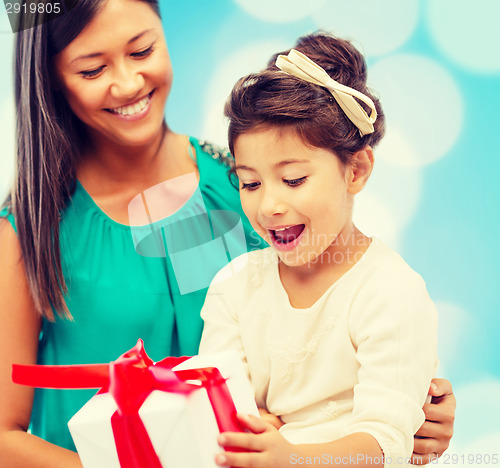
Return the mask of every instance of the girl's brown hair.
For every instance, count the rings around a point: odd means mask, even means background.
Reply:
[[[301,37],[293,48],[304,54],[319,65],[336,81],[357,90],[371,98],[376,106],[378,117],[374,125],[374,133],[361,137],[357,128],[346,116],[328,90],[322,87],[286,74],[275,66],[277,55],[288,54],[289,50],[274,55],[270,60],[266,69],[259,73],[249,75],[240,79],[234,87],[225,107],[225,114],[229,119],[228,139],[231,152],[234,156],[234,142],[239,135],[262,129],[271,128],[291,129],[305,142],[314,147],[327,149],[335,152],[344,164],[349,163],[352,155],[366,146],[375,146],[384,135],[384,115],[379,101],[366,86],[367,65],[362,55],[349,41],[321,32]],[[369,114],[370,110],[358,100]]]

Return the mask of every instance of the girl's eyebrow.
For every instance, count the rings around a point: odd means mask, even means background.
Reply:
[[[293,160],[284,160],[279,162],[274,165],[274,168],[280,168],[287,165],[291,164],[300,163],[305,164],[303,163],[308,163],[311,161],[307,160],[291,159]],[[242,165],[236,165],[233,170],[245,170],[255,172],[257,171],[253,168],[248,166]]]
[[[243,170],[255,172],[257,171],[255,169],[248,166],[242,165],[236,165],[235,167],[234,165],[234,170]]]
[[[81,55],[72,60],[70,63],[83,59],[86,59],[98,57],[105,55],[101,52],[97,52],[85,55]],[[130,39],[127,43],[127,45],[128,45],[139,39],[143,36],[149,32],[153,31],[153,29],[148,29],[141,32]]]
[[[291,164],[298,163],[308,163],[311,161],[307,160],[293,159],[291,160],[284,160],[279,162],[273,167],[278,168]]]

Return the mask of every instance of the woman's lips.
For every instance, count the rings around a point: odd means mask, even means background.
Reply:
[[[110,109],[104,109],[109,113],[121,120],[129,121],[133,121],[138,120],[142,118],[148,113],[150,108],[154,92],[154,89],[146,96],[129,105],[119,107]]]

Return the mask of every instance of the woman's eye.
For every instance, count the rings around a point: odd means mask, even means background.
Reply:
[[[242,183],[241,188],[241,190],[248,190],[252,191],[257,189],[259,187],[260,183],[258,182],[254,182],[250,183]]]
[[[136,57],[141,58],[149,56],[153,51],[153,45],[141,51],[130,54],[134,57]]]
[[[85,78],[93,78],[97,76],[104,70],[104,66],[101,66],[101,67],[91,70],[85,71],[81,71],[80,74]]]
[[[305,176],[300,178],[294,179],[283,179],[283,182],[291,187],[295,187],[300,185],[304,183],[307,179],[307,176]]]

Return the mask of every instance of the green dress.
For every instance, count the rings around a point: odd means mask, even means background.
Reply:
[[[74,321],[57,318],[55,322],[43,321],[38,354],[38,364],[73,364],[110,362],[134,346],[139,338],[143,338],[147,353],[155,362],[169,355],[192,355],[197,353],[202,330],[201,310],[209,283],[216,271],[238,255],[267,245],[252,229],[241,208],[237,188],[230,183],[228,176],[228,154],[191,137],[191,143],[195,149],[199,173],[198,189],[179,210],[166,218],[137,228],[117,223],[100,210],[79,182],[68,206],[61,215],[60,240],[63,270],[68,289],[66,300]],[[75,450],[67,425],[68,421],[96,391],[94,390],[58,390],[36,389],[30,431],[51,443]],[[13,217],[4,209],[0,214],[15,226]]]

